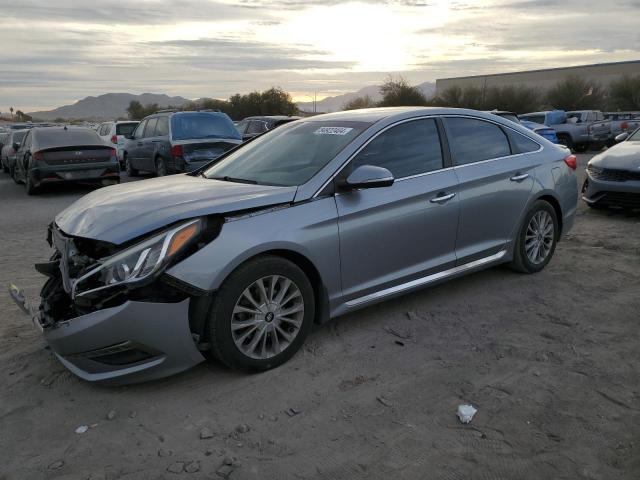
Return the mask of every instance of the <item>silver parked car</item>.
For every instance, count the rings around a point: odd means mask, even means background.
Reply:
[[[593,157],[588,163],[586,171],[587,176],[582,188],[582,198],[591,208],[619,208],[632,210],[640,209],[640,129],[630,134],[626,132],[622,133],[615,138],[620,143]]]
[[[397,295],[505,262],[524,273],[540,272],[552,258],[558,239],[571,228],[578,196],[575,158],[523,127],[490,114],[469,110],[437,108],[384,108],[321,115],[287,124],[223,155],[221,159],[190,174],[146,180],[94,191],[59,214],[49,229],[49,240],[56,252],[51,260],[36,267],[49,277],[41,293],[41,304],[35,320],[58,359],[78,376],[88,380],[115,383],[142,381],[167,376],[203,362],[205,350],[228,366],[246,370],[265,370],[282,364],[300,348],[313,325]]]

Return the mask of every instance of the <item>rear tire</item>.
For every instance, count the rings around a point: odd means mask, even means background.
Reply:
[[[314,292],[306,274],[294,263],[277,256],[263,256],[250,261],[236,269],[225,281],[214,297],[208,316],[208,333],[212,354],[230,368],[248,371],[262,371],[277,367],[288,360],[300,349],[311,329],[315,313]]]
[[[25,179],[26,191],[28,195],[35,195],[37,194],[39,189],[35,186],[31,173],[30,173],[28,169],[25,173]]]
[[[589,144],[587,143],[585,144],[577,144],[573,145],[573,150],[577,153],[582,153],[586,152],[589,148]]]
[[[532,206],[525,216],[514,247],[514,258],[510,265],[512,269],[525,273],[536,273],[542,270],[550,262],[555,250],[559,233],[558,219],[554,207],[544,200],[538,200]]]
[[[10,175],[16,184],[21,184],[24,182],[19,181],[16,176],[16,168],[14,164],[10,169]]]
[[[6,163],[4,159],[2,159],[2,168],[4,173],[9,173],[10,171],[10,170]]]
[[[128,155],[125,153],[124,155],[125,169],[128,176],[133,177],[134,177],[139,175],[139,171],[131,166],[131,164]]]
[[[165,176],[168,174],[166,162],[160,157],[156,157],[155,162],[155,172],[157,177],[160,177]]]

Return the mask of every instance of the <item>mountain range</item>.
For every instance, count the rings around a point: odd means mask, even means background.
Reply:
[[[362,97],[366,95],[370,96],[373,101],[379,101],[382,97],[380,93],[380,86],[376,85],[369,85],[357,91],[335,96],[325,98],[316,102],[316,106],[315,111],[320,112],[333,112],[341,110],[346,103],[358,97]],[[428,98],[432,97],[435,92],[435,83],[429,82],[425,82],[416,86]],[[298,109],[308,112],[314,111],[314,102],[297,102]]]
[[[64,106],[48,111],[38,111],[29,113],[34,119],[53,120],[57,118],[72,119],[99,120],[108,120],[127,117],[127,109],[131,101],[137,100],[144,105],[157,103],[159,107],[168,107],[170,106],[179,107],[190,101],[188,99],[178,96],[173,97],[163,94],[144,93],[140,95],[136,95],[128,93],[108,93],[103,95],[87,97],[71,105]]]
[[[103,120],[109,120],[127,117],[127,109],[131,101],[137,100],[144,105],[157,103],[159,107],[180,107],[191,100],[178,96],[170,96],[163,94],[146,93],[139,95],[127,93],[109,93],[97,96],[89,96],[71,105],[66,105],[47,111],[38,111],[28,113],[35,119],[50,121],[59,118],[68,119],[80,119],[96,121]],[[357,91],[336,96],[328,97],[316,102],[316,112],[332,112],[341,110],[346,103],[358,97],[368,95],[375,101],[379,101],[381,97],[378,85],[369,85]],[[429,98],[435,93],[435,84],[431,82],[425,82],[416,86]],[[304,111],[310,112],[314,111],[314,102],[298,102],[297,106]]]

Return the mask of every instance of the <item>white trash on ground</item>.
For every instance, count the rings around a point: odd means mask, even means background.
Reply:
[[[466,424],[470,423],[477,411],[477,409],[470,405],[463,404],[458,406],[457,415],[459,419],[462,423]]]
[[[82,434],[86,432],[89,428],[89,426],[85,425],[81,425],[75,429],[75,433],[80,434]]]

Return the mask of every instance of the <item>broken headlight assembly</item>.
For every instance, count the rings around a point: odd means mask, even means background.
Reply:
[[[203,219],[196,219],[181,224],[125,249],[112,256],[100,260],[99,265],[92,268],[74,281],[72,288],[72,298],[83,297],[108,289],[120,286],[139,286],[143,285],[165,269],[169,263],[182,253],[197,240],[203,230]]]

